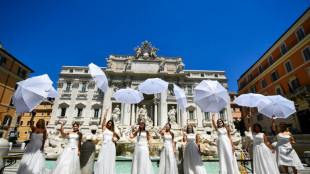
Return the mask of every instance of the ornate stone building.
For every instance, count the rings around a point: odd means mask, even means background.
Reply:
[[[151,120],[152,124],[147,126],[156,128],[164,126],[170,120],[168,115],[176,118],[173,129],[180,130],[187,124],[194,125],[197,131],[212,134],[211,114],[203,112],[198,106],[194,104],[194,88],[203,80],[217,80],[227,89],[227,79],[224,71],[192,70],[184,70],[185,66],[181,57],[171,57],[157,56],[158,49],[152,46],[150,42],[144,41],[140,47],[135,48],[135,55],[116,55],[112,54],[106,59],[107,63],[107,67],[102,68],[107,76],[109,82],[109,86],[105,94],[99,91],[93,79],[87,66],[63,66],[59,76],[57,91],[61,96],[55,100],[49,126],[53,130],[61,119],[65,122],[65,129],[71,129],[72,123],[76,122],[80,123],[80,128],[83,133],[89,133],[101,128],[101,121],[104,109],[107,105],[111,108],[108,114],[108,119],[114,119],[118,122],[116,124],[119,129],[126,128],[132,125],[136,125],[139,117],[144,111]],[[168,90],[157,95],[144,95],[144,100],[138,104],[123,104],[118,102],[113,98],[113,94],[119,89],[124,88],[130,88],[137,89],[138,85],[147,79],[156,77],[161,78],[169,83]],[[173,83],[179,86],[185,91],[188,101],[185,112],[181,112],[177,104],[173,91]],[[222,118],[227,123],[232,123],[232,119],[230,103],[220,112],[215,115]]]

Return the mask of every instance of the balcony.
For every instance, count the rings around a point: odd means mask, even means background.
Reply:
[[[56,125],[60,122],[58,121],[63,121],[64,126],[65,125],[67,121],[66,119],[55,119],[55,125]],[[60,117],[63,118],[65,117]],[[59,117],[58,116],[58,118],[59,118]]]
[[[196,126],[197,126],[197,119],[187,119],[187,125]]]
[[[290,93],[285,96],[286,98],[290,98],[304,93],[307,91],[310,91],[310,86],[308,85],[304,85],[306,86],[302,86],[298,88],[293,90],[293,93]]]
[[[203,119],[203,126],[205,127],[212,126],[212,121],[209,119]]]
[[[98,117],[91,117],[91,120],[89,122],[90,125],[98,125],[100,122],[100,118]]]
[[[77,124],[82,125],[84,121],[84,117],[74,117],[73,122],[75,123],[79,123]]]

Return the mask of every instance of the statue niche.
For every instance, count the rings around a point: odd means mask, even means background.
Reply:
[[[177,124],[176,119],[176,114],[177,112],[175,108],[174,107],[173,105],[170,110],[169,110],[167,115],[168,115],[169,122],[172,124]]]
[[[148,115],[147,108],[146,110],[146,105],[143,105],[142,107],[138,109],[138,116],[137,123],[140,124],[138,123],[142,122],[146,123],[147,126],[151,126],[153,125],[153,121],[151,119]]]
[[[120,119],[121,111],[119,107],[119,105],[115,105],[117,106],[113,109],[112,114],[112,119],[116,125],[117,124],[120,123]]]

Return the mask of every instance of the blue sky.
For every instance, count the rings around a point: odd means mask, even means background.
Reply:
[[[106,66],[105,58],[112,54],[118,54],[123,55],[134,54],[133,48],[140,45],[143,41],[148,40],[156,47],[160,49],[158,55],[175,57],[182,56],[186,69],[201,70],[224,70],[228,79],[229,91],[237,91],[237,79],[289,28],[310,5],[310,0],[230,0],[226,1],[218,0],[185,1],[181,0],[174,1],[160,0],[153,1],[127,0],[121,1],[117,0],[111,1],[53,0],[55,1],[16,0],[10,1],[0,0],[0,14],[1,18],[0,41],[10,53],[35,71],[31,76],[47,73],[56,84],[58,80],[58,74],[61,70],[61,66],[69,65],[76,66],[86,66],[91,62],[101,66]]]

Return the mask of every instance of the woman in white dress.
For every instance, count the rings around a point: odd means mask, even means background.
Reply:
[[[99,154],[95,171],[95,174],[115,174],[115,161],[116,153],[115,142],[119,140],[119,136],[115,133],[113,120],[109,120],[106,124],[106,119],[109,108],[110,107],[106,107],[104,118],[102,124],[103,137],[103,141]]]
[[[139,131],[138,129],[135,133],[134,131],[134,127],[132,127],[132,132],[131,130],[130,138],[135,138],[137,135],[137,142],[136,142],[133,156],[131,170],[131,174],[154,174],[154,173],[151,161],[149,156],[149,152],[147,144],[148,142],[151,150],[151,152],[153,148],[150,139],[150,137],[149,132],[144,128],[146,127],[144,122],[141,122],[139,125]]]
[[[160,158],[160,162],[158,174],[178,174],[177,164],[175,156],[176,153],[174,141],[174,135],[171,131],[170,133],[171,128],[171,124],[169,123],[167,123],[163,128],[159,130],[159,134],[161,134],[164,138],[164,142],[163,146],[161,150]]]
[[[277,131],[274,121],[275,117],[273,115],[272,123],[272,127],[273,131],[277,134],[277,149],[276,147],[277,155],[277,159],[278,165],[284,166],[283,167],[285,171],[288,174],[288,167],[292,167],[294,174],[297,174],[297,170],[299,170],[304,169],[304,168],[297,154],[294,149],[293,149],[291,144],[295,144],[294,138],[293,137],[291,133],[287,130],[287,126],[286,123],[282,122],[279,125],[280,131]]]
[[[65,147],[60,155],[57,160],[50,174],[79,174],[81,173],[80,166],[80,158],[79,160],[81,144],[82,137],[82,133],[79,132],[79,124],[75,123],[73,125],[73,131],[69,132],[64,132],[63,125],[63,121],[58,121],[61,125],[61,134],[64,135],[68,135],[69,139]]]
[[[31,138],[31,140],[26,149],[21,160],[20,165],[18,169],[17,174],[44,174],[45,172],[45,163],[44,146],[46,138],[47,133],[46,132],[44,119],[39,119],[37,122],[36,127],[34,127],[33,119],[36,114],[35,112],[32,112],[32,117],[30,121],[30,127],[32,131]]]
[[[254,124],[253,126],[252,119],[250,116],[251,133],[252,131],[254,143],[253,150],[253,157],[254,173],[257,174],[280,174],[280,173],[277,166],[276,159],[274,154],[274,151],[271,146],[267,139],[266,135],[262,132],[262,128],[260,124]]]
[[[224,121],[222,119],[218,119],[216,125],[215,120],[215,116],[213,113],[212,118],[213,125],[218,134],[218,143],[217,141],[218,150],[220,165],[220,174],[240,174],[237,163],[234,153],[235,149],[230,135],[230,131],[228,127],[224,125]]]
[[[203,164],[200,154],[200,146],[199,139],[198,135],[194,133],[193,127],[190,125],[188,125],[186,131],[183,136],[183,141],[187,143],[186,144],[184,155],[184,161],[183,165],[184,169],[184,174],[205,174],[207,173]]]

